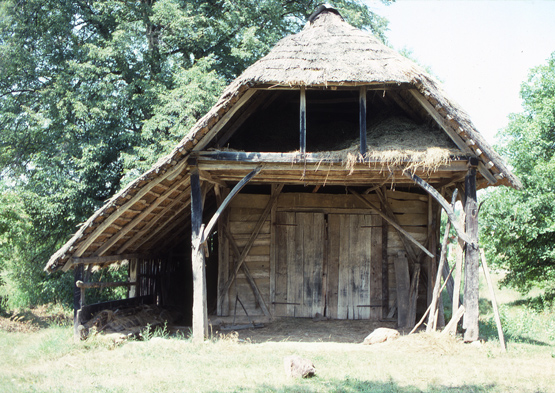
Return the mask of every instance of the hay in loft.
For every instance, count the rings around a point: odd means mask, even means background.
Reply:
[[[360,142],[358,138],[345,141],[332,151],[322,152],[324,159],[342,160],[351,171],[356,163],[367,162],[371,165],[380,164],[389,169],[393,167],[401,167],[405,170],[414,170],[435,171],[438,167],[449,163],[452,156],[459,153],[455,145],[442,130],[432,128],[424,124],[418,124],[411,120],[400,116],[386,118],[372,124],[367,128],[367,152],[363,157],[360,153]]]

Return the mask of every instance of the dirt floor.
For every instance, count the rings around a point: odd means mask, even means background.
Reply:
[[[348,343],[360,343],[375,329],[381,327],[395,328],[395,322],[373,322],[366,320],[322,320],[318,321],[308,318],[280,318],[266,323],[262,323],[263,327],[257,328],[248,328],[236,330],[223,330],[218,328],[214,328],[213,333],[225,335],[238,333],[239,340],[256,343],[269,342],[281,342],[285,341],[298,342],[325,342]]]

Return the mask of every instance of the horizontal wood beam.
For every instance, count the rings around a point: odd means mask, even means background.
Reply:
[[[129,286],[134,286],[138,284],[137,282],[84,282],[80,280],[76,281],[76,286],[81,289],[102,288],[114,287]]]
[[[304,155],[298,152],[287,153],[271,152],[248,152],[226,151],[203,151],[196,154],[199,161],[199,166],[202,166],[203,162],[212,161],[223,161],[247,163],[268,164],[277,163],[284,164],[288,164],[290,169],[295,164],[303,165],[308,164],[315,164],[322,165],[327,163],[336,164],[340,164],[337,169],[345,169],[342,165],[345,160],[338,158],[330,158],[328,154],[324,153],[305,153]],[[466,171],[467,159],[461,156],[453,156],[450,164],[440,166],[439,170],[449,170],[446,168],[459,168],[459,164],[465,164],[459,169]],[[371,163],[381,164],[383,162],[377,159],[369,158],[359,164],[366,166]],[[408,164],[416,162],[411,160],[400,160],[401,164]],[[326,171],[329,168],[325,167]]]
[[[135,253],[128,254],[124,254],[105,256],[79,257],[72,257],[71,260],[72,265],[95,264],[100,264],[116,262],[124,260],[139,259],[149,259],[153,257],[152,255]]]

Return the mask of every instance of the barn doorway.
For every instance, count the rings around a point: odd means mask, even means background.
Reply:
[[[382,315],[381,278],[382,248],[382,222],[378,216],[371,214],[343,214],[316,212],[291,212],[284,211],[276,213],[276,261],[275,316],[314,317],[317,313],[336,319],[380,319]]]

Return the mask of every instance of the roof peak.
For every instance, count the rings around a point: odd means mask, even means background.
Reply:
[[[343,18],[337,9],[336,9],[329,4],[325,3],[326,4],[320,4],[316,9],[310,16],[308,19],[308,21],[311,25],[317,17],[321,14],[325,12],[333,13],[337,15],[343,20]]]

